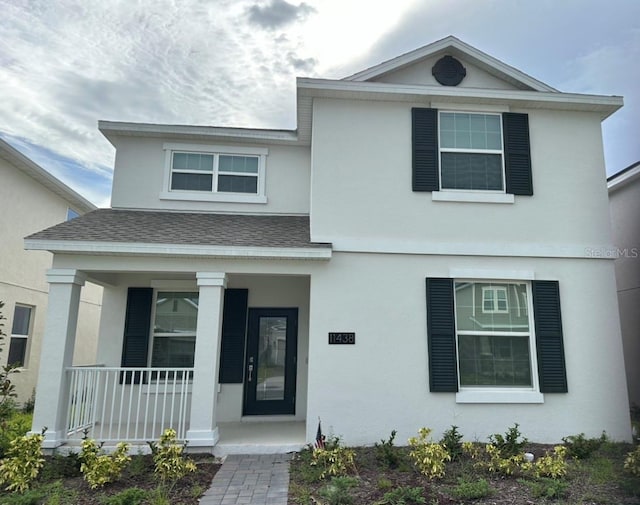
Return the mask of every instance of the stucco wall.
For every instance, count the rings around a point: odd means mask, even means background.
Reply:
[[[3,314],[6,318],[4,329],[7,336],[0,357],[0,364],[5,364],[7,360],[15,303],[32,306],[32,327],[27,349],[25,366],[20,373],[13,376],[20,403],[30,397],[37,380],[41,343],[45,325],[48,290],[45,273],[51,266],[52,256],[49,252],[24,250],[23,237],[64,221],[67,215],[68,203],[35,180],[4,160],[0,158],[0,201],[2,208],[0,215],[0,239],[2,243],[2,258],[0,262],[0,299],[5,303]],[[81,305],[77,333],[82,336],[74,351],[74,364],[86,364],[95,360],[97,330],[100,312],[102,288],[89,282],[82,290]]]
[[[630,440],[630,426],[618,319],[610,316],[617,311],[612,260],[512,259],[379,254],[335,253],[329,269],[311,278],[308,419],[313,420],[320,416],[326,431],[342,436],[346,444],[370,444],[388,435],[395,428],[398,432],[398,443],[402,444],[422,426],[433,428],[436,439],[452,425],[457,425],[467,440],[485,440],[490,433],[502,432],[517,421],[526,437],[537,442],[559,442],[562,436],[583,432],[590,436],[599,436],[604,429],[615,440]],[[451,269],[475,269],[504,270],[506,279],[510,270],[531,271],[536,279],[559,280],[569,393],[565,394],[544,394],[544,404],[458,404],[455,393],[429,393],[428,376],[425,277],[451,277]],[[327,333],[334,331],[356,332],[356,345],[327,345]],[[313,440],[316,426],[311,421],[307,426],[307,440]]]
[[[613,238],[619,257],[615,261],[619,305],[629,392],[629,399],[631,403],[640,406],[640,248],[640,177],[636,177],[633,181],[612,191],[610,195],[610,205],[613,233]]]
[[[514,204],[497,204],[432,201],[432,193],[412,191],[411,105],[385,102],[316,99],[314,105],[312,159],[312,240],[332,242],[336,249],[369,250],[404,247],[413,244],[419,247],[444,247],[457,244],[477,244],[493,248],[527,246],[534,248],[550,248],[557,252],[567,245],[586,255],[585,248],[611,244],[600,122],[596,114],[540,110],[511,110],[529,113],[534,196],[516,196]],[[428,102],[416,106],[429,107]]]
[[[118,137],[115,143],[117,147],[112,196],[112,208],[121,208],[171,210],[212,212],[217,211],[254,213],[291,214],[309,214],[309,186],[310,152],[309,147],[277,146],[268,146],[268,154],[266,158],[266,195],[268,200],[266,204],[229,203],[188,201],[160,200],[160,194],[164,191],[165,171],[165,153],[162,143],[169,142],[206,145],[204,141],[177,141],[170,139],[153,139],[134,137]],[[233,142],[215,142],[214,145],[233,145]],[[258,143],[252,147],[262,147]]]

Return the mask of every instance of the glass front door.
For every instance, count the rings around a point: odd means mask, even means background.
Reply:
[[[295,414],[295,390],[297,339],[297,309],[249,309],[249,316],[246,363],[245,368],[245,392],[244,415],[285,414]]]

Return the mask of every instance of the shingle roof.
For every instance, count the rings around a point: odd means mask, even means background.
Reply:
[[[74,219],[57,225],[28,236],[27,240],[138,243],[251,247],[302,248],[330,248],[331,244],[310,243],[309,217],[304,216],[234,215],[221,214],[138,211],[107,209],[99,209]]]

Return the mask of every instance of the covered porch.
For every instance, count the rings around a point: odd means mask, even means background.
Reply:
[[[47,274],[50,290],[42,361],[36,393],[33,432],[40,432],[46,425],[44,447],[50,449],[77,444],[84,434],[110,446],[122,440],[143,448],[166,428],[173,428],[191,450],[231,453],[249,449],[253,452],[285,452],[303,447],[306,438],[310,276],[332,255],[327,247],[278,248],[229,246],[169,248],[165,246],[130,244],[124,247],[95,239],[90,244],[50,238],[53,228],[27,238],[27,247],[54,251],[53,267]],[[80,291],[86,279],[104,286],[103,308],[95,363],[72,363],[73,349],[81,335],[75,335]],[[82,217],[62,225],[82,236]],[[108,221],[122,217],[111,211]]]

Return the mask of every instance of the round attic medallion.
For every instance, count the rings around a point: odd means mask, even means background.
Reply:
[[[457,86],[463,79],[466,75],[466,70],[460,62],[451,56],[447,55],[438,60],[432,68],[432,74],[439,83],[446,86]]]

